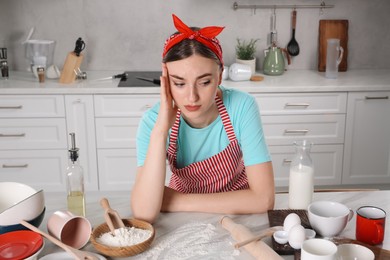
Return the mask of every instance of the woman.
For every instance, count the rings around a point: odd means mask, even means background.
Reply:
[[[274,182],[272,165],[262,130],[260,116],[255,99],[248,94],[237,90],[227,89],[221,86],[223,67],[222,50],[216,36],[224,29],[221,27],[189,28],[173,14],[174,25],[179,31],[167,40],[164,47],[161,82],[161,102],[145,113],[139,127],[137,137],[137,154],[138,166],[137,175],[131,198],[133,216],[153,223],[160,211],[172,212],[177,211],[194,211],[230,214],[239,214],[262,213],[274,207]],[[166,158],[168,160],[172,174],[169,187],[165,187],[166,169]]]

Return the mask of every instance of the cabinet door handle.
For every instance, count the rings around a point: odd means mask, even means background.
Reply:
[[[22,109],[23,106],[21,105],[17,106],[0,106],[0,109]]]
[[[16,165],[10,165],[4,164],[3,163],[2,168],[27,168],[28,166],[28,164]]]
[[[285,132],[285,134],[306,134],[310,131],[306,129],[287,129],[283,132]]]
[[[27,134],[24,133],[18,134],[1,134],[0,132],[0,137],[23,137]]]
[[[283,164],[288,164],[292,162],[292,160],[290,159],[284,159],[283,162]]]
[[[310,106],[310,104],[308,103],[287,103],[286,102],[285,107],[302,107],[306,108]]]
[[[386,100],[390,98],[387,96],[365,96],[365,99],[368,100],[381,100],[386,99]]]

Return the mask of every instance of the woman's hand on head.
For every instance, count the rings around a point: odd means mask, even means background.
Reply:
[[[160,108],[156,124],[161,128],[161,130],[167,131],[171,128],[175,121],[176,115],[178,109],[174,102],[171,94],[168,73],[166,63],[162,63],[162,75],[160,78],[161,85],[160,94]]]

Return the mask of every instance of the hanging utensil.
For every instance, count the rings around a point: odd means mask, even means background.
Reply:
[[[295,38],[296,20],[297,11],[294,9],[292,13],[292,37],[290,41],[287,46],[287,50],[288,52],[291,56],[297,56],[299,53],[299,47],[298,43]]]
[[[276,8],[274,8],[271,17],[271,26],[270,41],[271,45],[276,46],[277,39],[276,22]]]
[[[115,235],[115,231],[114,231],[116,227],[118,228],[125,227],[125,226],[120,216],[117,211],[113,210],[110,206],[108,201],[106,198],[102,198],[100,202],[101,205],[105,211],[104,217],[107,224],[113,236]]]

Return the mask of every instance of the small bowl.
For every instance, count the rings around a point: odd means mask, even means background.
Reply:
[[[18,224],[22,220],[30,220],[38,216],[42,211],[45,206],[44,194],[43,190],[37,191],[31,187],[22,183],[12,182],[0,182],[0,221],[1,225],[11,225]]]
[[[316,236],[316,232],[312,229],[305,229],[305,239],[311,239],[315,237]]]
[[[273,237],[275,241],[279,244],[286,244],[288,241],[288,232],[283,230],[278,230],[273,233]]]
[[[153,226],[149,223],[141,220],[135,219],[122,219],[122,220],[126,227],[133,227],[151,231],[152,233],[151,237],[141,243],[130,246],[124,247],[113,247],[102,244],[96,241],[96,239],[105,233],[110,232],[108,225],[104,223],[96,227],[92,232],[90,240],[95,249],[101,253],[107,256],[116,257],[126,257],[135,255],[140,253],[144,251],[150,247],[155,237],[155,231]]]
[[[25,260],[37,260],[39,255],[44,248],[45,244],[44,240],[43,239],[43,243],[42,245],[35,253],[24,259]]]
[[[12,225],[1,225],[0,228],[0,234],[9,233],[7,232],[22,230],[29,230],[28,228],[20,224],[16,224]],[[45,215],[45,209],[47,208],[44,208],[42,212],[36,217],[30,220],[28,220],[26,221],[36,227],[39,227],[43,220]]]
[[[15,231],[0,235],[0,259],[27,259],[31,260],[36,259],[39,253],[43,248],[44,244],[44,240],[41,235],[35,232],[28,230],[23,230],[19,231]]]

